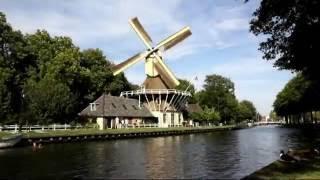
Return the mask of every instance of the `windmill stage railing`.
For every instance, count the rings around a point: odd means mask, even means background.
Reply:
[[[140,90],[129,91],[125,91],[121,92],[120,96],[122,97],[123,96],[135,95],[148,94],[177,94],[185,96],[191,96],[191,93],[187,91],[183,91],[174,89],[138,89]]]
[[[171,110],[180,111],[184,106],[188,99],[188,97],[191,97],[191,93],[185,90],[185,91],[174,89],[148,89],[142,88],[137,90],[131,91],[125,91],[121,92],[120,97],[126,97],[126,98],[134,96],[138,97],[139,103],[139,108],[141,105],[141,100],[143,97],[146,101],[148,108],[153,111],[162,111],[167,112],[167,111],[171,106]]]

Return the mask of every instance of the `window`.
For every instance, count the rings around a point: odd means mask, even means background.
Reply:
[[[136,106],[134,105],[132,105],[133,109],[137,110]]]
[[[165,125],[166,121],[166,113],[163,113],[163,122]]]
[[[181,115],[179,114],[178,116],[179,124],[181,124]]]
[[[113,102],[112,104],[113,108],[116,108],[115,104]]]
[[[124,104],[122,105],[125,110],[127,110],[127,108]]]
[[[96,111],[96,103],[90,103],[90,110],[92,111]]]

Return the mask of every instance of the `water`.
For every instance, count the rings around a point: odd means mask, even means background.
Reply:
[[[278,158],[280,149],[286,150],[289,148],[303,148],[308,147],[317,141],[319,137],[316,133],[308,131],[306,132],[295,129],[288,129],[276,127],[257,127],[255,128],[233,131],[218,132],[165,137],[132,139],[68,144],[57,144],[47,145],[42,149],[35,151],[30,147],[12,149],[0,150],[0,178],[38,178],[43,177],[58,178],[146,178],[240,178],[251,173],[272,162]]]

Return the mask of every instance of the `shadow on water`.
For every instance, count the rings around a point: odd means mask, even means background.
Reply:
[[[196,134],[176,136],[107,141],[101,142],[92,142],[69,144],[56,144],[48,145],[41,149],[35,151],[30,147],[12,149],[0,150],[0,177],[22,178],[27,177],[35,178],[39,177],[68,178],[76,177],[81,178],[188,178],[240,178],[270,163],[278,158],[280,149],[286,150],[289,148],[301,148],[306,147],[317,141],[318,135],[314,132],[274,127],[256,127],[256,128],[200,134]]]

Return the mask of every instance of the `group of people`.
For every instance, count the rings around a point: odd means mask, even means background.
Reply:
[[[285,153],[282,149],[280,152],[280,160],[286,162],[296,162],[313,159],[317,156],[320,156],[320,153],[318,149],[316,148],[312,148],[314,149],[299,150],[295,150],[289,149],[287,153]]]

